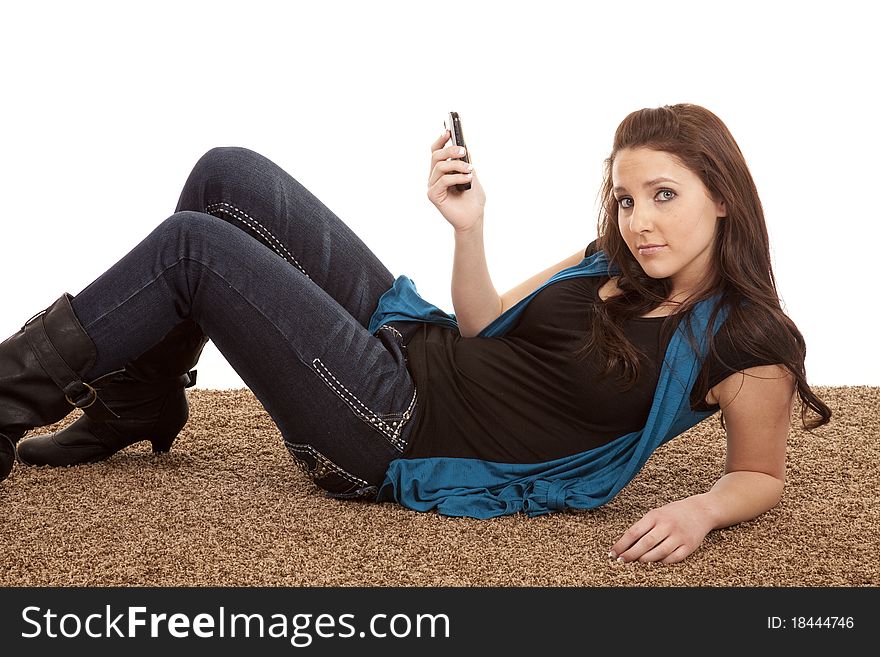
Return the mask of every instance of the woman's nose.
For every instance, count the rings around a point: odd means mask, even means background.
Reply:
[[[630,215],[629,228],[634,233],[638,233],[647,230],[653,229],[653,219],[651,207],[644,206],[642,207],[634,207]]]

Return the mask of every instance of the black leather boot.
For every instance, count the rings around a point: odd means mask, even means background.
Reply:
[[[105,421],[118,418],[100,399],[94,387],[82,381],[82,375],[90,370],[97,356],[95,345],[78,320],[70,304],[71,294],[65,293],[50,306],[27,321],[22,329],[0,344],[0,480],[5,479],[13,468],[16,444],[32,428],[45,426],[63,419],[76,407],[89,410],[92,416]]]
[[[188,419],[189,407],[184,389],[196,385],[196,370],[190,370],[197,362],[208,339],[196,323],[188,320],[177,326],[158,344],[121,369],[108,373],[91,383],[104,403],[117,417],[95,416],[85,407],[83,415],[60,432],[25,438],[18,445],[18,459],[26,465],[64,466],[97,462],[108,458],[120,450],[139,441],[150,440],[154,452],[167,452]]]

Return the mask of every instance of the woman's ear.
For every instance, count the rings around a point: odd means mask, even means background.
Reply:
[[[716,217],[720,218],[727,216],[726,206],[724,200],[720,200],[722,201],[716,202]]]

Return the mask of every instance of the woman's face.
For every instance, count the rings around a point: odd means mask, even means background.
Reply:
[[[681,165],[668,153],[641,147],[619,151],[612,165],[613,192],[618,204],[618,222],[621,235],[635,258],[647,275],[653,278],[672,278],[672,298],[679,296],[685,298],[698,289],[709,271],[718,218],[726,215],[725,203],[713,201],[708,190],[694,173]],[[639,249],[646,245],[660,245],[655,249]]]

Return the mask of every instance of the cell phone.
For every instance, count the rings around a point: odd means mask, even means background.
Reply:
[[[444,122],[445,127],[450,133],[453,145],[467,148],[464,137],[460,117],[458,112],[450,111],[447,116]],[[471,182],[455,185],[459,191],[466,191],[471,189]],[[470,164],[469,151],[464,156],[456,159],[461,159]]]

